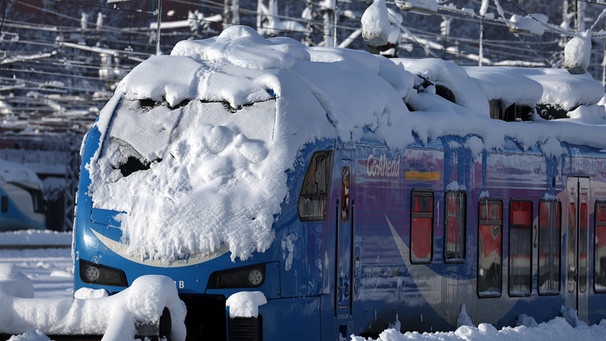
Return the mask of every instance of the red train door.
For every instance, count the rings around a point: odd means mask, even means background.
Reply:
[[[564,240],[564,252],[565,280],[564,285],[566,306],[577,309],[579,318],[587,322],[588,315],[588,260],[589,226],[589,208],[590,192],[589,187],[590,183],[588,177],[570,177],[567,179],[566,196],[566,207],[563,207],[564,215],[563,220],[565,237]]]

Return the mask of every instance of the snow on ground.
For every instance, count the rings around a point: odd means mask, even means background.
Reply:
[[[131,287],[114,296],[109,297],[90,290],[77,292],[76,299],[73,298],[73,269],[71,251],[70,247],[56,248],[28,248],[34,245],[43,245],[53,239],[57,245],[70,245],[71,237],[70,233],[56,233],[48,231],[21,231],[0,233],[0,296],[0,333],[26,333],[14,336],[11,340],[31,341],[50,340],[43,334],[83,334],[104,335],[103,340],[125,340],[134,339],[135,331],[135,323],[153,323],[158,320],[165,306],[169,309],[173,318],[173,332],[176,340],[183,340],[185,336],[185,305],[178,299],[177,290],[172,280],[163,276],[143,276],[134,281]],[[26,249],[18,249],[20,244]]]
[[[377,341],[483,341],[509,341],[528,340],[537,341],[602,340],[606,332],[606,320],[598,325],[588,326],[576,319],[571,311],[564,310],[563,315],[548,322],[539,324],[527,317],[520,318],[520,326],[505,328],[498,330],[489,324],[467,325],[473,323],[465,313],[461,315],[459,321],[466,323],[453,332],[419,333],[415,332],[399,333],[399,322],[395,322],[393,328],[385,330],[380,336]],[[47,299],[55,299],[72,300],[72,263],[70,248],[52,249],[4,249],[0,245],[0,268],[10,264],[17,266],[20,272],[33,282],[34,298],[41,302]],[[10,238],[12,245],[22,244],[27,246],[42,243],[49,237],[47,233],[12,232],[8,233],[0,233],[0,241]],[[13,335],[9,340],[14,341],[50,341],[49,337],[35,329],[29,329],[25,333]],[[249,306],[238,297],[231,298],[232,309],[240,309],[241,314],[254,314],[255,309]],[[6,326],[1,323],[5,317],[4,305],[0,303],[0,334]],[[252,293],[256,305],[264,304],[264,296]],[[3,292],[4,284],[0,278],[0,302],[6,302],[6,296]],[[63,241],[71,240],[70,234],[60,233],[54,237]],[[372,340],[352,335],[348,340],[355,341],[363,341]],[[62,311],[58,308],[50,319],[56,318]],[[78,318],[85,320],[86,316],[82,315]],[[88,293],[89,298],[96,293]],[[155,288],[154,292],[161,292]],[[145,290],[151,289],[145,286]]]

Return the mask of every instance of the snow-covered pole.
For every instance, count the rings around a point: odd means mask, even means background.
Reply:
[[[323,4],[324,8],[323,7],[324,14],[323,12],[324,22],[324,46],[331,47],[335,46],[335,37],[330,37],[334,35],[335,23],[335,14],[336,0],[325,0]]]

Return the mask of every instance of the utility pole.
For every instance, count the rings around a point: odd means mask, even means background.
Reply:
[[[323,3],[324,8],[322,8],[323,15],[324,21],[324,38],[323,40],[324,46],[330,47],[334,47],[336,44],[336,0],[330,0]]]
[[[224,27],[232,25],[236,25],[240,24],[239,10],[240,8],[239,4],[239,0],[224,0]]]
[[[157,0],[158,2],[157,15],[157,27],[156,48],[156,53],[157,55],[161,55],[160,43],[161,31],[161,26],[162,6],[162,0]]]

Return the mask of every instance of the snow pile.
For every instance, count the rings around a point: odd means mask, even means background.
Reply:
[[[571,73],[585,73],[590,63],[591,51],[591,33],[588,31],[580,33],[571,39],[566,45],[564,49],[564,59],[563,66],[571,71]]]
[[[592,340],[601,340],[606,330],[606,319],[598,325],[588,326],[582,323],[573,326],[569,322],[567,317],[557,317],[550,321],[539,324],[527,316],[521,316],[518,320],[518,327],[505,327],[499,330],[490,324],[479,324],[477,327],[470,323],[461,325],[454,331],[448,332],[423,333],[413,332],[400,333],[398,329],[387,329],[380,334],[376,341],[474,341],[513,341],[524,340],[547,341]],[[564,316],[572,314],[576,320],[576,311],[562,308]],[[351,341],[367,341],[374,340],[351,335]]]
[[[143,276],[135,280],[129,288],[113,296],[86,300],[66,298],[33,299],[33,283],[19,271],[17,267],[11,264],[0,264],[0,333],[19,334],[35,330],[43,334],[104,335],[102,340],[134,340],[137,324],[157,324],[164,308],[168,308],[172,318],[172,334],[174,340],[185,340],[185,327],[184,322],[186,311],[184,303],[179,300],[177,291],[172,279],[162,276]]]
[[[262,292],[258,291],[253,291],[251,292],[240,292],[233,294],[227,299],[226,304],[229,308],[229,312],[230,318],[241,317],[258,317],[258,310],[259,306],[266,304],[267,300],[265,296]]]
[[[249,258],[253,252],[267,251],[274,238],[273,224],[283,202],[297,199],[288,197],[287,173],[300,161],[297,156],[301,146],[322,139],[335,139],[344,142],[357,142],[372,133],[394,149],[402,148],[418,139],[423,142],[448,134],[464,137],[472,134],[487,148],[502,148],[507,135],[526,147],[547,143],[557,145],[560,140],[606,148],[604,108],[595,104],[603,95],[602,85],[585,75],[571,75],[562,70],[498,69],[503,74],[511,74],[501,84],[493,79],[501,77],[479,69],[471,71],[449,62],[433,59],[414,60],[400,59],[390,60],[361,51],[325,48],[309,48],[290,38],[262,38],[250,27],[232,26],[216,37],[204,40],[179,42],[170,56],[155,56],[136,67],[120,84],[114,97],[102,111],[96,127],[102,134],[102,147],[87,165],[93,183],[89,189],[94,207],[122,212],[117,218],[121,223],[122,239],[130,256],[159,260],[167,263],[196,254],[209,256],[229,249],[232,260]],[[558,103],[568,109],[577,108],[568,119],[555,122],[526,122],[515,125],[490,119],[488,101],[497,97],[508,103],[520,102],[531,105],[544,101]],[[435,94],[438,85],[444,85],[454,93],[456,105]]]
[[[531,34],[539,36],[545,32],[545,28],[548,21],[548,17],[543,14],[535,14],[524,16],[513,14],[509,20],[511,26],[511,30],[518,33],[522,33]]]
[[[400,9],[405,10],[416,10],[420,12],[437,12],[437,0],[396,0],[396,4]]]
[[[465,67],[466,73],[476,81],[488,99],[503,99],[509,104],[515,103],[533,106],[537,104],[547,104],[558,105],[567,110],[572,110],[581,105],[589,106],[598,103],[604,95],[604,91],[599,82],[592,78],[589,74],[571,75],[564,69],[548,69],[501,67]]]
[[[361,18],[362,32],[362,36],[366,43],[371,46],[382,46],[387,44],[389,36],[391,32],[391,27],[388,16],[388,12],[385,0],[374,0],[374,2],[366,9]]]

